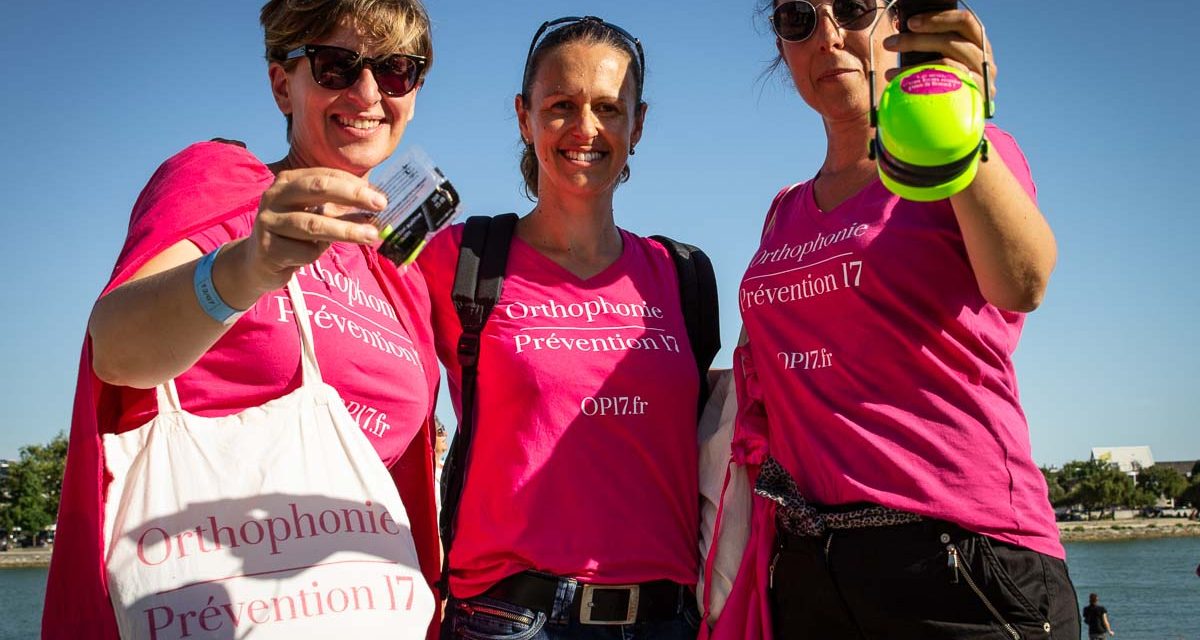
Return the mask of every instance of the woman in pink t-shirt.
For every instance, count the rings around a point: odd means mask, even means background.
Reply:
[[[272,0],[262,8],[270,86],[279,109],[287,119],[289,148],[286,158],[266,165],[238,143],[216,141],[192,145],[165,162],[150,180],[134,208],[127,238],[111,279],[92,312],[80,370],[69,453],[43,618],[43,638],[115,638],[118,633],[105,570],[105,496],[112,479],[103,460],[102,436],[138,429],[158,414],[154,387],[174,379],[182,409],[203,417],[228,416],[288,394],[300,385],[301,350],[295,315],[284,286],[294,275],[310,312],[315,353],[324,381],[334,387],[389,471],[403,498],[426,581],[436,582],[439,557],[434,500],[431,419],[437,376],[427,290],[418,269],[398,268],[376,254],[377,230],[362,220],[338,217],[343,210],[381,211],[386,200],[366,182],[369,172],[393,153],[413,113],[416,95],[433,54],[428,15],[418,0],[295,2]],[[205,469],[177,469],[204,479]]]
[[[923,203],[903,200],[886,190],[867,151],[871,138],[869,68],[872,53],[881,80],[899,51],[930,51],[982,82],[984,38],[978,23],[964,10],[927,13],[908,21],[913,33],[899,33],[898,17],[875,0],[774,0],[762,7],[775,29],[777,50],[801,97],[825,122],[827,156],[813,179],[782,189],[771,206],[758,249],[744,276],[737,298],[749,340],[736,353],[742,434],[767,449],[755,491],[775,502],[776,548],[766,572],[774,634],[784,638],[1078,638],[1078,615],[1043,477],[1031,457],[1027,422],[1020,407],[1012,360],[1025,314],[1040,304],[1056,259],[1055,239],[1039,208],[1028,167],[1012,136],[990,125],[985,132],[991,154],[969,186],[947,200]]]
[[[517,223],[505,266],[502,292],[481,334],[472,444],[449,555],[450,598],[443,638],[695,638],[697,619],[692,589],[697,579],[698,487],[696,417],[700,375],[686,333],[674,263],[662,244],[618,228],[614,223],[613,190],[629,176],[627,161],[642,134],[644,60],[639,42],[622,29],[596,18],[571,18],[547,23],[535,35],[516,112],[525,149],[521,165],[535,208]],[[437,346],[461,418],[463,375],[457,356],[462,327],[450,295],[465,227],[458,225],[435,238],[419,259],[430,286]]]

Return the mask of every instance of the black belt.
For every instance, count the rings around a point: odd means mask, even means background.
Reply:
[[[552,615],[560,583],[577,582],[570,610],[571,618],[583,624],[620,625],[646,621],[671,619],[678,614],[684,597],[690,597],[684,586],[665,580],[629,585],[604,585],[580,583],[573,579],[531,571],[526,571],[505,578],[486,591],[483,596]]]

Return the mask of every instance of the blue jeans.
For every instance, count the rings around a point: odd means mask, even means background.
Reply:
[[[484,596],[462,600],[451,598],[446,610],[447,622],[453,640],[695,640],[698,634],[700,618],[694,597],[686,596],[680,602],[675,616],[667,619],[641,622],[628,625],[604,625],[584,624],[571,620],[570,609],[574,594],[573,585],[565,585],[558,591],[552,612],[536,611]]]

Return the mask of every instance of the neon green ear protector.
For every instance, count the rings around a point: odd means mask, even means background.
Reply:
[[[985,121],[995,115],[988,78],[989,67],[985,46],[982,68],[984,74],[982,91],[970,74],[950,66],[935,64],[922,65],[908,69],[895,77],[885,89],[876,105],[873,47],[870,56],[871,127],[875,128],[875,135],[869,144],[868,155],[876,163],[881,181],[891,192],[907,200],[925,202],[945,199],[959,192],[974,180],[980,161],[988,161],[988,145],[984,135]],[[979,24],[986,44],[986,36],[977,15],[965,2],[959,0]],[[872,39],[879,20],[890,12],[881,11],[870,31]],[[900,0],[890,0],[888,10]]]

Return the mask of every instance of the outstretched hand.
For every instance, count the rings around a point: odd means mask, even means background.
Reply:
[[[378,241],[378,230],[367,222],[371,212],[381,211],[387,204],[386,197],[374,188],[364,179],[340,170],[325,168],[308,168],[280,172],[273,185],[264,192],[252,232],[246,243],[246,255],[250,271],[269,290],[283,286],[297,269],[311,263],[321,256],[334,241],[368,244]]]

